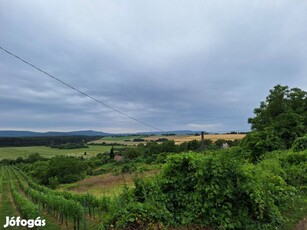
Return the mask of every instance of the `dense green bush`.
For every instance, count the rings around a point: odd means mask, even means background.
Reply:
[[[128,148],[127,150],[126,148],[125,157],[127,157],[128,159],[132,159],[142,156],[143,154],[140,148]]]
[[[219,228],[248,228],[253,225],[266,226],[267,224],[276,226],[281,222],[282,218],[277,206],[279,202],[283,202],[288,198],[286,192],[292,192],[291,188],[287,186],[281,177],[276,177],[272,174],[264,171],[257,167],[251,164],[239,164],[234,160],[232,161],[223,155],[212,156],[201,156],[197,154],[187,154],[170,158],[168,163],[162,172],[161,187],[164,194],[167,194],[169,204],[168,208],[176,217],[176,223],[181,224],[198,223],[204,226],[209,226]],[[270,196],[266,195],[270,191]]]
[[[295,140],[292,146],[293,151],[297,151],[295,152],[307,150],[307,135],[304,136],[299,138],[298,138]]]
[[[140,179],[135,181],[135,188],[133,194],[130,194],[130,200],[121,211],[115,212],[108,221],[118,228],[125,228],[129,226],[138,226],[141,230],[153,224],[169,227],[189,226],[208,227],[215,229],[275,229],[281,226],[285,220],[284,213],[294,197],[298,189],[286,183],[287,178],[283,172],[283,162],[291,162],[290,155],[286,154],[283,160],[266,159],[266,162],[255,165],[247,162],[241,157],[234,158],[235,150],[213,152],[206,155],[194,153],[176,154],[169,157],[160,174],[153,179]],[[242,152],[238,154],[242,156]]]
[[[49,180],[51,178],[57,178],[57,183],[67,183],[74,182],[83,178],[88,170],[88,166],[86,162],[80,158],[61,156],[56,156],[47,161],[37,161],[32,164],[26,164],[20,167],[27,173],[32,176],[40,183],[46,185],[50,185],[54,186],[55,181]]]
[[[222,148],[223,144],[228,142],[224,139],[219,139],[215,141],[215,144],[217,148]]]
[[[264,157],[263,161],[258,164],[266,170],[266,171],[270,171],[276,175],[281,176],[288,184],[297,187],[295,188],[306,190],[307,180],[307,151],[296,152],[290,151],[275,151],[275,152],[268,154]]]
[[[74,149],[85,148],[89,148],[88,145],[87,145],[84,143],[66,143],[64,144],[56,144],[50,145],[51,148],[66,149]]]
[[[270,152],[275,150],[286,149],[286,147],[283,143],[281,139],[271,130],[268,128],[261,132],[252,132],[250,133],[242,140],[241,145],[244,149],[250,153],[250,159],[252,162],[256,162],[260,160],[267,152]]]
[[[128,164],[124,164],[121,170],[122,173],[130,173],[134,171],[136,171],[137,168],[135,163],[130,163]]]

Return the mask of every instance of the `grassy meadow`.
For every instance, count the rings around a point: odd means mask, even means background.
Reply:
[[[140,173],[119,173],[121,174],[113,173],[109,173],[93,176],[91,176],[77,182],[68,184],[62,184],[59,188],[59,190],[64,190],[73,192],[78,193],[89,193],[98,197],[102,195],[106,195],[112,197],[119,194],[123,191],[124,186],[128,186],[130,188],[134,188],[134,183],[133,178],[146,178],[154,176],[155,174],[159,172],[159,169],[154,169]]]
[[[0,147],[0,159],[15,159],[19,157],[21,157],[25,158],[34,153],[38,153],[42,156],[45,157],[50,158],[57,155],[76,156],[84,156],[85,151],[86,152],[86,156],[84,157],[89,157],[94,156],[99,153],[102,153],[110,150],[112,146],[101,146],[89,145],[89,147],[87,148],[73,149],[61,149],[42,146],[19,147]]]

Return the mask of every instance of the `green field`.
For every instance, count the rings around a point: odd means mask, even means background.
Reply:
[[[149,136],[145,136],[137,135],[139,136],[134,136],[128,135],[130,136],[110,136],[101,138],[101,139],[90,142],[90,143],[99,144],[104,143],[109,144],[113,144],[115,143],[119,145],[131,146],[139,144],[145,142],[135,142],[134,139],[142,139]]]
[[[131,141],[136,138],[143,138],[146,136],[113,136],[115,137],[109,136],[111,137],[104,137],[99,140],[100,141],[114,141],[114,142],[118,141],[122,141],[129,140]]]
[[[17,159],[15,158],[21,157],[25,158],[34,153],[38,153],[42,156],[47,157],[49,158],[57,155],[78,156],[84,156],[85,151],[87,153],[86,156],[89,157],[93,156],[99,153],[103,153],[110,150],[112,146],[101,146],[89,145],[89,148],[71,149],[62,149],[46,147],[42,146],[20,147],[0,147],[0,160],[3,159]]]

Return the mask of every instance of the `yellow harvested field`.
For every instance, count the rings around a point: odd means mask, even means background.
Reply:
[[[166,138],[170,140],[174,140],[176,144],[181,144],[179,143],[195,140],[201,140],[201,136],[187,135],[180,135],[176,136],[152,136],[144,138],[144,139],[149,141],[152,140],[156,140],[160,138]],[[208,135],[204,135],[205,140],[206,139],[209,139],[213,141],[215,141],[219,139],[229,140],[233,140],[240,139],[244,138],[246,134],[206,134]]]
[[[174,140],[176,144],[181,144],[179,143],[195,140],[201,140],[201,136],[187,135],[178,135],[170,136],[157,135],[153,136],[143,137],[137,137],[145,140],[145,142],[132,141],[134,137],[129,137],[113,138],[108,139],[104,138],[103,138],[99,140],[93,141],[93,143],[100,143],[104,142],[107,144],[115,143],[119,144],[132,145],[136,145],[141,143],[146,144],[146,141],[154,141],[159,139],[160,138],[165,138],[169,140]],[[246,134],[208,134],[203,136],[205,139],[209,139],[215,142],[216,140],[220,139],[229,140],[233,140],[240,139],[244,138]],[[130,139],[129,141],[125,141],[124,139]]]

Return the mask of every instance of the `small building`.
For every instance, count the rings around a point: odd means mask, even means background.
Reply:
[[[118,161],[122,161],[124,158],[124,156],[119,155],[115,155],[114,158],[114,160],[118,162]]]

